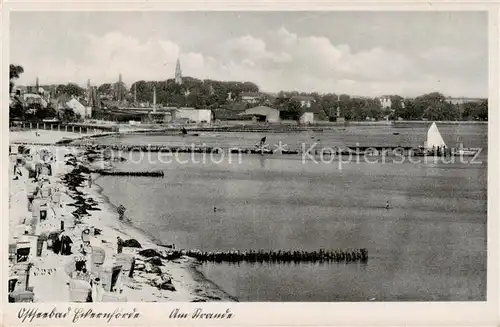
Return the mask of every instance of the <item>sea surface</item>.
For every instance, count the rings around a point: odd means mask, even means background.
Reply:
[[[481,155],[472,162],[426,162],[416,163],[406,160],[402,163],[354,161],[340,165],[336,160],[328,163],[302,159],[298,156],[245,155],[241,157],[211,159],[198,154],[179,154],[175,160],[159,160],[158,154],[130,153],[125,162],[116,164],[116,169],[129,171],[162,170],[166,175],[162,178],[100,176],[96,181],[113,204],[127,207],[126,215],[133,225],[141,229],[163,244],[176,244],[177,248],[208,250],[284,249],[305,250],[352,248],[368,248],[369,260],[367,264],[219,264],[203,264],[200,268],[204,275],[225,291],[243,301],[471,301],[486,300],[487,171],[487,125],[437,125],[450,148],[459,140],[466,147],[482,147]],[[425,139],[428,126],[410,126],[398,128],[382,126],[357,126],[325,132],[307,132],[292,134],[267,134],[269,144],[280,142],[300,147],[302,142],[309,144],[320,141],[322,146],[339,145],[386,145],[419,146]],[[137,144],[198,144],[236,146],[247,145],[252,146],[265,135],[254,133],[204,133],[199,136],[133,135],[107,137],[93,140],[98,143]],[[391,209],[385,210],[386,201],[390,201]]]

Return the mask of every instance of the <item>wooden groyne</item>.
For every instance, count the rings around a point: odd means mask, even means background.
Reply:
[[[300,149],[289,149],[277,151],[277,149],[269,148],[260,149],[256,147],[218,146],[178,146],[156,145],[127,145],[105,144],[63,144],[59,143],[54,145],[61,146],[68,146],[78,148],[90,149],[96,151],[100,151],[105,150],[109,151],[157,153],[188,153],[209,154],[232,153],[230,154],[287,155],[304,155],[302,154],[329,156],[397,156],[405,155],[418,156],[424,155],[419,147],[402,146],[329,146],[325,144],[316,146],[308,145]],[[48,144],[37,144],[21,142],[14,142],[14,144],[23,145],[50,145]],[[440,156],[440,153],[434,154],[426,154],[426,156]]]
[[[281,250],[277,251],[252,251],[228,251],[206,252],[194,250],[187,251],[183,254],[203,262],[263,262],[278,263],[291,262],[295,263],[304,262],[328,262],[361,263],[367,263],[368,259],[368,250],[364,248],[359,249],[345,250],[329,250],[309,251],[285,251]]]
[[[155,171],[147,172],[149,171],[141,172],[116,171],[96,170],[92,172],[97,173],[102,175],[119,176],[125,176],[146,177],[164,177],[164,172],[162,171]]]
[[[90,146],[94,150],[107,150],[127,152],[143,152],[188,153],[220,153],[224,152],[229,153],[254,154],[271,154],[278,153],[286,155],[295,155],[304,153],[311,147],[306,145],[305,149],[290,149],[282,150],[278,152],[271,148],[260,149],[256,147],[219,146],[178,146],[156,145],[133,145],[98,144]],[[333,155],[351,155],[355,154],[360,155],[368,154],[373,155],[381,155],[384,150],[386,154],[407,153],[418,148],[417,147],[401,146],[360,146],[356,147],[350,146],[336,146],[330,147],[325,144],[312,148],[312,154]],[[89,145],[83,144],[75,144],[70,146],[88,149]],[[322,147],[326,148],[322,151]]]

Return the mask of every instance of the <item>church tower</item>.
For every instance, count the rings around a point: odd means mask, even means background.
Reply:
[[[182,83],[182,76],[180,62],[178,58],[177,60],[175,72],[175,83],[181,85]]]

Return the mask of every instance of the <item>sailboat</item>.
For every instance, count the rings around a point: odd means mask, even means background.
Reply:
[[[419,151],[413,153],[414,156],[423,156],[433,154],[435,150],[442,149],[446,149],[446,144],[439,131],[435,122],[433,122],[427,132],[427,138],[425,142],[423,147],[421,146],[419,147]]]
[[[427,133],[427,140],[425,144],[425,149],[430,150],[447,147],[446,146],[446,144],[443,139],[439,131],[435,122],[433,122],[429,129]]]

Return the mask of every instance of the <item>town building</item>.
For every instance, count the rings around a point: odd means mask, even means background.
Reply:
[[[241,92],[240,95],[241,101],[250,104],[258,104],[261,100],[262,99],[262,95],[258,92]]]
[[[315,119],[314,118],[314,113],[312,112],[304,112],[300,118],[300,123],[303,124],[308,124],[313,123]]]
[[[379,98],[379,102],[380,102],[382,110],[383,109],[390,109],[392,106],[392,101],[390,97],[388,96],[383,96]]]
[[[75,114],[80,115],[81,118],[90,118],[92,115],[92,108],[88,105],[86,101],[82,100],[79,100],[74,97],[72,97],[69,101],[65,102],[65,106],[73,110]]]
[[[185,119],[192,122],[201,123],[211,123],[213,114],[212,115],[212,110],[206,109],[199,109],[188,107],[184,107],[182,108],[178,108],[175,112],[175,116],[174,120]]]
[[[315,102],[315,101],[314,97],[310,96],[309,96],[295,95],[297,96],[292,96],[291,99],[300,103],[302,108],[311,108],[311,107]]]
[[[451,104],[458,105],[468,103],[479,103],[487,99],[479,98],[474,98],[456,97],[449,97],[445,99],[447,100],[446,101]]]
[[[247,109],[239,115],[244,116],[250,116],[257,121],[264,122],[275,123],[280,121],[280,114],[279,110],[265,106],[260,106],[248,109]]]

